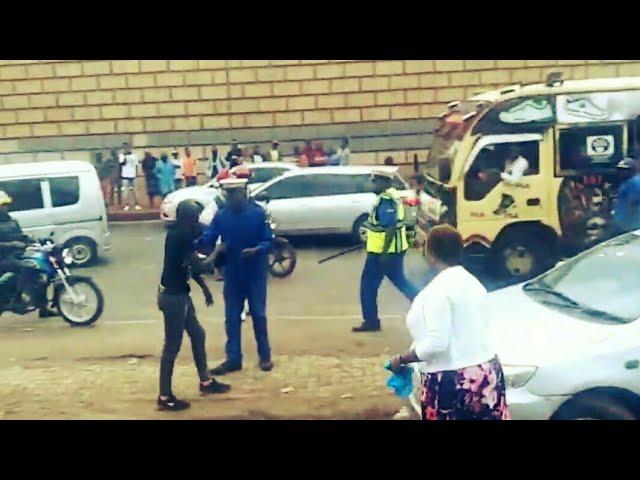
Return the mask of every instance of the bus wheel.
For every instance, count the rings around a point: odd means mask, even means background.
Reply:
[[[545,270],[551,256],[551,251],[538,235],[532,235],[532,232],[514,231],[507,234],[497,242],[493,250],[493,263],[497,273],[502,277],[512,278],[523,281],[535,277]]]

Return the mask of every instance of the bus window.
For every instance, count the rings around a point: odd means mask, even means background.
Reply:
[[[610,169],[615,168],[618,162],[623,159],[625,154],[623,146],[624,126],[620,124],[611,125],[604,125],[562,129],[559,134],[559,163],[561,173],[574,173],[581,170]]]

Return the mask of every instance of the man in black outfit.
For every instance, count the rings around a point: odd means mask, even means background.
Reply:
[[[176,226],[166,235],[164,265],[158,296],[158,305],[164,316],[165,332],[165,339],[160,368],[160,394],[157,400],[158,408],[162,410],[178,411],[190,408],[189,402],[177,399],[172,393],[172,375],[176,358],[180,350],[185,329],[191,340],[193,355],[200,381],[199,389],[202,394],[216,394],[225,393],[230,390],[230,386],[218,382],[209,375],[205,347],[205,332],[197,319],[195,309],[190,296],[189,277],[193,278],[203,291],[207,306],[213,305],[213,298],[201,275],[206,267],[199,259],[195,250],[195,240],[200,236],[199,219],[203,206],[192,200],[185,200],[178,205],[176,217]]]

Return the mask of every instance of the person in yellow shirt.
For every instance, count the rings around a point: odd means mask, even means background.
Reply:
[[[197,185],[196,160],[192,155],[189,147],[185,147],[185,157],[182,161],[182,170],[183,176],[185,180],[185,185],[188,187]]]

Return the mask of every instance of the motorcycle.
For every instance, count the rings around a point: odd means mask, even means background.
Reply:
[[[280,237],[274,235],[272,250],[269,254],[269,271],[271,275],[277,278],[284,278],[290,275],[295,269],[297,262],[297,256],[295,250],[287,239]],[[267,209],[268,220],[271,226],[273,232],[277,226]]]
[[[26,275],[26,271],[6,273],[1,277],[5,287],[11,284],[15,285],[9,295],[4,297],[8,299],[0,302],[0,315],[5,312],[10,312],[20,315],[27,314],[38,310],[32,289],[41,288],[47,292],[47,303],[56,309],[65,322],[72,326],[88,326],[96,322],[104,311],[104,298],[100,289],[91,278],[71,274],[68,266],[73,264],[73,258],[68,249],[64,249],[47,238],[27,247],[21,259],[24,264],[30,264],[37,269],[37,278],[29,278],[30,289],[21,289],[17,287],[23,282],[18,281],[21,275]]]

